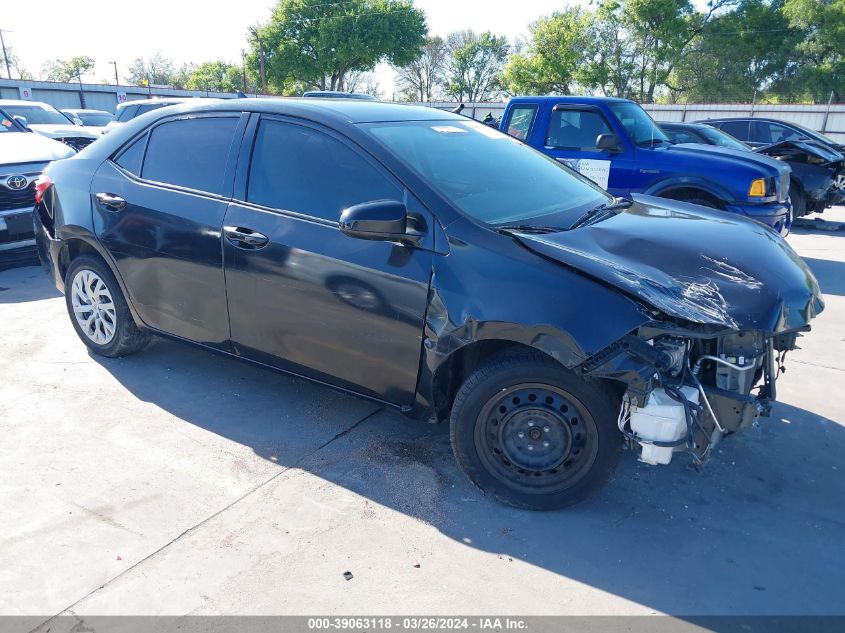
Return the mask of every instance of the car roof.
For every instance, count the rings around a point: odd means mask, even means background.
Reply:
[[[54,107],[44,102],[27,100],[0,99],[0,106],[45,106]]]
[[[173,106],[161,112],[161,116],[185,112],[202,112],[229,111],[252,112],[295,116],[328,122],[345,123],[444,120],[457,120],[466,121],[467,117],[434,108],[366,100],[313,98],[250,98],[246,99],[193,99],[189,102]]]
[[[657,121],[658,125],[662,127],[668,126],[683,127],[694,128],[698,128],[711,127],[706,124],[699,122],[693,122],[671,121]]]
[[[553,96],[545,95],[543,96],[520,96],[512,98],[510,101],[515,103],[526,102],[535,103],[540,102],[545,103],[549,102],[560,103],[587,104],[614,103],[631,103],[632,100],[614,97],[594,96]]]
[[[100,114],[106,114],[111,116],[110,112],[104,110],[90,109],[82,109],[69,108],[59,110],[66,113],[68,112],[77,113]]]
[[[334,91],[308,91],[303,94],[304,97],[312,98],[315,97],[326,98],[349,99],[354,99],[376,101],[376,97],[368,94],[362,93]]]
[[[127,101],[117,104],[116,108],[121,109],[133,105],[137,105],[145,103],[154,103],[175,104],[187,102],[197,99],[192,97],[154,97],[147,99],[138,99]]]

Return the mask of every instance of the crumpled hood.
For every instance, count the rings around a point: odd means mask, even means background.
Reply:
[[[831,148],[812,141],[782,141],[754,149],[755,152],[775,157],[780,156],[787,160],[797,154],[802,152],[810,156],[825,162],[822,164],[841,167],[844,157],[841,153]]]
[[[35,133],[23,132],[8,132],[0,134],[0,165],[5,165],[44,162],[70,157],[76,153],[72,148],[60,142]]]
[[[618,214],[595,224],[569,231],[546,234],[518,234],[517,238],[530,249],[609,284],[675,318],[739,330],[759,330],[777,332],[803,327],[824,308],[824,304],[817,281],[805,263],[781,237],[763,225],[738,215],[651,196],[634,195],[634,205]]]
[[[767,172],[772,176],[778,177],[791,171],[789,165],[772,157],[752,151],[740,150],[705,144],[691,143],[671,145],[666,151],[675,154],[682,153],[688,156],[691,154],[700,155],[704,153],[708,154],[710,160],[720,159],[726,163],[752,165]]]

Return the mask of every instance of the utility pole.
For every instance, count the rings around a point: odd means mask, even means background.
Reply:
[[[109,63],[114,66],[115,82],[115,86],[119,85],[118,73],[116,61],[110,61]]]
[[[242,75],[243,91],[246,95],[247,91],[247,84],[246,69],[245,52],[246,51],[242,50]]]
[[[249,30],[259,47],[259,63],[260,85],[260,90],[261,94],[266,94],[266,79],[265,52],[263,40],[259,34],[257,27],[251,27]]]
[[[7,77],[11,80],[10,62],[8,56],[3,37],[3,32],[12,32],[10,31],[5,31],[2,29],[0,29],[0,45],[2,48],[3,56],[7,72]]]

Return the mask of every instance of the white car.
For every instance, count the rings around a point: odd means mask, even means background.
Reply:
[[[37,133],[62,142],[78,151],[82,149],[101,136],[101,131],[93,132],[81,126],[76,125],[66,116],[50,105],[42,102],[15,100],[0,100],[0,108],[26,127]]]
[[[177,104],[193,100],[193,98],[159,98],[141,99],[119,103],[113,120],[106,125],[104,133],[109,131],[147,112],[163,107]]]
[[[34,245],[32,212],[35,202],[35,182],[49,162],[69,157],[77,153],[71,147],[27,130],[0,107],[0,255],[5,262],[8,252],[18,252]]]

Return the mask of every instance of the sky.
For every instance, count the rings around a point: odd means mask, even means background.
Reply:
[[[96,66],[91,76],[83,79],[98,84],[103,78],[114,82],[114,68],[109,62],[117,62],[121,83],[131,61],[138,57],[148,57],[160,52],[177,64],[217,60],[240,63],[242,50],[247,48],[247,27],[267,20],[275,1],[271,0],[237,0],[235,4],[193,0],[146,0],[136,3],[118,2],[114,0],[87,0],[76,4],[55,0],[40,0],[37,20],[27,11],[12,11],[0,13],[0,27],[7,47],[12,48],[30,72],[37,77],[45,61],[83,55],[95,58]],[[498,0],[415,0],[413,4],[427,13],[430,34],[444,36],[451,31],[469,29],[479,32],[489,30],[512,40],[527,33],[529,24],[541,16],[584,0],[528,0],[505,2]],[[376,72],[376,80],[388,98],[393,89],[393,71],[382,65]]]

